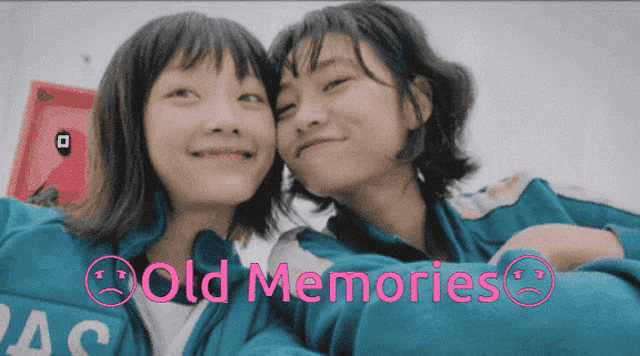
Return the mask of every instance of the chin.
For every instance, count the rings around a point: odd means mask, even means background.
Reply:
[[[302,160],[289,167],[294,176],[306,186],[311,192],[319,194],[330,194],[335,191],[340,191],[347,187],[351,186],[358,181],[362,181],[363,177],[371,173],[364,162],[360,162],[356,159],[352,157],[330,156],[325,155],[320,157],[311,156],[306,160]]]
[[[199,205],[220,205],[235,206],[243,203],[249,200],[255,193],[257,191],[258,185],[254,184],[248,185],[237,182],[220,182],[188,192],[189,200]]]
[[[314,172],[314,174],[304,175],[298,175],[300,181],[304,184],[307,189],[315,195],[322,197],[336,197],[353,192],[357,191],[359,187],[367,181],[367,175],[362,173],[370,173],[361,171],[344,169],[342,170],[334,170],[333,173],[327,169],[320,172]],[[307,177],[314,177],[310,179]]]
[[[243,194],[243,192],[228,192],[224,195],[207,193],[203,192],[203,194],[196,195],[192,195],[185,199],[188,203],[183,205],[202,208],[209,208],[217,206],[221,207],[225,206],[234,208],[250,199],[252,195],[250,194]]]
[[[336,181],[335,177],[323,177],[327,179],[324,179],[321,177],[315,176],[316,179],[305,179],[301,177],[302,179],[300,180],[308,191],[320,197],[329,197],[333,196],[335,192],[343,190],[344,186],[344,182],[340,181]]]
[[[241,190],[228,190],[223,193],[212,195],[210,202],[213,202],[214,204],[235,205],[239,205],[251,199],[255,193],[256,190]]]

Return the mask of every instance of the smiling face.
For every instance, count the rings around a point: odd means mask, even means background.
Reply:
[[[273,161],[275,149],[275,127],[272,113],[263,84],[251,73],[241,81],[236,75],[236,70],[230,50],[224,49],[222,57],[222,63],[219,70],[215,66],[215,56],[211,55],[187,70],[181,68],[182,55],[178,54],[172,59],[153,84],[144,113],[144,124],[147,146],[153,167],[168,191],[173,205],[180,208],[200,209],[215,206],[234,206],[248,200],[255,192],[267,173]]]
[[[302,41],[295,54],[298,64],[297,77],[288,69],[283,70],[281,89],[277,101],[278,123],[278,149],[285,162],[297,178],[314,192],[335,195],[348,193],[366,185],[397,181],[398,177],[405,177],[412,174],[409,162],[397,159],[397,155],[406,145],[407,132],[417,126],[412,106],[405,99],[401,105],[392,74],[365,41],[359,46],[365,65],[379,82],[368,76],[358,62],[351,38],[342,34],[328,34],[324,40],[315,70],[311,70],[309,61],[311,40]]]

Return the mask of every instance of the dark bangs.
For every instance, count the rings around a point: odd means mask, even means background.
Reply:
[[[182,68],[186,70],[196,65],[209,56],[215,54],[215,69],[220,70],[222,63],[222,49],[231,49],[238,79],[242,80],[253,71],[259,80],[265,85],[272,85],[273,71],[266,60],[267,56],[262,44],[248,31],[238,23],[230,20],[219,18],[211,18],[199,13],[185,13],[178,15],[163,17],[138,30],[142,34],[154,40],[147,41],[140,37],[136,57],[144,61],[139,64],[139,73],[147,78],[147,85],[143,91],[149,95],[152,86],[159,74],[176,54],[181,51],[185,54],[182,60]],[[267,88],[267,93],[273,96],[273,91]]]
[[[296,78],[298,74],[298,59],[297,46],[304,40],[312,40],[309,52],[304,56],[304,60],[309,61],[311,71],[315,71],[325,36],[330,33],[339,33],[348,35],[351,39],[358,62],[366,74],[371,78],[382,84],[369,70],[364,63],[359,46],[360,41],[369,41],[368,37],[373,34],[358,23],[364,20],[371,20],[366,18],[359,18],[357,14],[350,12],[348,6],[344,5],[340,7],[329,7],[306,14],[302,22],[291,26],[278,34],[269,51],[276,71],[277,79],[281,78],[283,70],[288,69]],[[389,54],[378,50],[376,43],[372,42],[374,50],[380,58]],[[393,35],[392,32],[388,31],[374,35],[383,37]],[[293,60],[289,60],[288,56],[292,54]],[[388,37],[386,42],[393,43]],[[393,49],[397,51],[398,47]]]
[[[467,69],[456,63],[446,61],[439,57],[427,42],[426,34],[420,23],[411,15],[397,7],[376,2],[356,2],[314,11],[305,15],[304,19],[279,33],[270,48],[269,53],[279,81],[285,68],[297,77],[299,69],[299,61],[309,61],[311,72],[316,67],[325,36],[330,33],[338,33],[350,36],[357,59],[365,74],[379,83],[385,85],[369,71],[362,59],[359,43],[366,42],[391,72],[401,101],[408,98],[412,104],[418,119],[422,120],[422,114],[416,99],[410,89],[414,80],[422,77],[428,82],[431,91],[430,96],[433,106],[431,117],[416,129],[408,132],[406,148],[398,154],[398,159],[405,159],[411,162],[425,202],[429,203],[446,196],[451,186],[477,169],[476,164],[466,156],[462,147],[462,133],[474,100],[474,92],[472,76]],[[305,189],[301,183],[293,179],[290,186],[291,198],[301,195],[320,204],[320,210],[329,206],[333,199],[317,197]],[[312,40],[308,53],[297,54],[298,47],[303,40]]]
[[[160,192],[168,204],[166,213],[171,213],[172,208],[168,193],[154,170],[148,153],[144,129],[144,111],[152,86],[162,71],[177,53],[184,53],[182,67],[187,69],[199,63],[210,55],[215,55],[215,65],[219,71],[222,63],[222,49],[231,48],[238,78],[242,80],[253,71],[265,86],[270,102],[275,100],[275,88],[274,73],[267,59],[266,52],[260,42],[238,23],[225,19],[211,18],[199,13],[182,13],[156,19],[146,24],[121,45],[111,60],[101,80],[92,111],[89,128],[90,191],[86,200],[63,207],[68,212],[65,224],[69,231],[97,243],[117,240],[130,231],[150,225],[156,219],[155,194]],[[252,199],[237,207],[231,229],[239,224],[264,234],[271,221],[271,200],[279,201],[282,163],[276,162]]]

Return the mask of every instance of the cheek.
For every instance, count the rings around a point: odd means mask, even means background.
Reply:
[[[176,167],[178,156],[184,150],[184,146],[179,139],[185,135],[180,132],[181,127],[175,125],[175,123],[169,122],[156,115],[152,120],[145,119],[145,125],[144,130],[146,142],[146,146],[151,165],[162,180],[163,184],[167,184],[166,180],[170,175],[169,173]]]
[[[361,125],[366,126],[378,126],[382,129],[395,124],[400,124],[400,109],[395,88],[387,88],[374,82],[366,81],[357,84],[350,88],[348,92],[338,98],[328,101],[327,105],[335,110],[336,115],[342,114],[355,120]]]
[[[380,129],[376,131],[378,139],[380,143],[381,149],[391,150],[392,151],[397,152],[401,150],[405,147],[407,139],[407,134],[406,130],[395,122],[387,122],[385,126],[384,122],[379,125]]]
[[[270,120],[266,121],[261,127],[260,131],[264,141],[269,143],[270,146],[275,147],[276,143],[277,129],[274,120],[270,119]]]
[[[407,129],[404,124],[403,116],[398,103],[392,91],[387,94],[379,96],[377,101],[372,102],[370,106],[366,108],[367,112],[367,133],[372,140],[378,141],[376,145],[378,149],[385,150],[400,151],[406,145],[407,133]]]
[[[276,127],[272,115],[267,115],[265,116],[255,116],[250,121],[251,123],[246,132],[250,139],[254,140],[260,145],[260,150],[268,154],[263,155],[263,160],[264,165],[270,168],[275,156],[276,148]]]
[[[293,131],[288,123],[279,123],[277,129],[277,148],[280,154],[284,158],[289,158],[284,156],[290,155],[290,147],[295,137],[294,136]]]
[[[252,134],[262,142],[265,147],[269,147],[275,150],[276,144],[276,139],[277,131],[274,119],[271,115],[264,117],[257,117],[251,122],[256,123],[251,126]]]
[[[192,133],[198,122],[197,120],[198,116],[197,113],[193,113],[183,110],[175,110],[159,108],[154,109],[152,108],[146,114],[144,122],[146,139],[149,143],[155,145],[157,150],[163,148],[168,151],[167,146],[173,145],[181,139]]]
[[[154,158],[157,154],[158,146],[158,134],[156,131],[155,123],[145,117],[144,122],[144,132],[146,144],[147,151],[153,164]]]
[[[148,153],[152,164],[157,170],[158,164],[161,164],[165,157],[171,152],[170,145],[167,139],[166,135],[166,131],[161,128],[152,126],[145,129],[146,141]]]
[[[352,138],[358,142],[357,147],[371,155],[377,155],[387,157],[395,157],[395,154],[403,149],[406,144],[407,135],[407,131],[402,124],[399,113],[384,105],[378,105],[378,103],[373,103],[368,107],[361,104],[360,108],[346,107],[342,110],[343,116],[342,127]]]

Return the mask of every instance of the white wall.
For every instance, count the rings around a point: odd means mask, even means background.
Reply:
[[[600,191],[613,200],[640,211],[640,19],[640,3],[626,2],[516,3],[459,2],[449,3],[425,2],[393,2],[421,19],[432,43],[443,57],[466,64],[475,76],[478,92],[468,131],[468,149],[480,160],[482,167],[478,174],[464,186],[466,191],[475,190],[524,168],[556,181],[569,182]],[[96,2],[29,2],[0,4],[0,144],[0,192],[5,194],[31,79],[96,89],[101,75],[116,47],[145,22],[160,15],[190,10],[233,19],[245,25],[267,46],[283,25],[302,19],[304,12],[332,4],[327,2],[178,2]],[[89,54],[93,60],[87,65],[82,61],[82,54]],[[313,226],[321,226],[326,218],[309,221]]]

